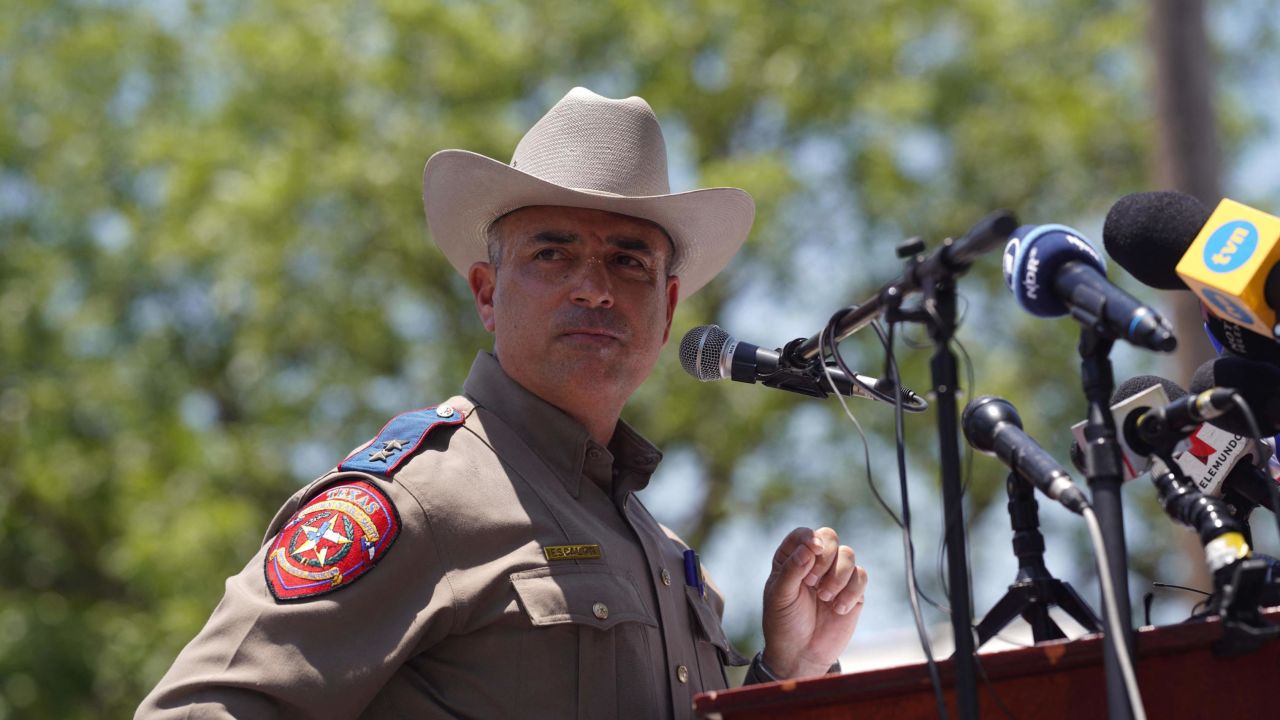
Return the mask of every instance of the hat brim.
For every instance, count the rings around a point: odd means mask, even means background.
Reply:
[[[423,170],[423,204],[431,235],[450,263],[465,278],[474,262],[488,260],[486,231],[493,220],[522,207],[542,205],[576,207],[601,210],[650,220],[666,230],[675,245],[676,261],[671,273],[680,276],[680,299],[695,293],[724,268],[746,240],[754,218],[754,204],[749,194],[737,188],[711,188],[664,195],[636,197],[620,196],[559,186],[477,153],[461,150],[444,150],[433,154]]]

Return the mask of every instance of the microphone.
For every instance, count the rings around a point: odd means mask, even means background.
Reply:
[[[1260,432],[1266,437],[1280,433],[1280,369],[1268,364],[1241,358],[1224,356],[1204,363],[1196,370],[1191,382],[1192,391],[1216,387],[1231,388],[1236,391],[1252,411]],[[1250,437],[1253,432],[1240,412],[1232,412],[1214,421],[1218,426],[1235,434]]]
[[[995,455],[1012,470],[1046,494],[1073,512],[1080,514],[1090,505],[1087,498],[1050,454],[1033,439],[1023,431],[1021,419],[1013,405],[1006,400],[993,396],[982,396],[971,401],[963,411],[961,421],[963,432],[970,445],[983,453]]]
[[[1271,449],[1261,442],[1223,427],[1223,421],[1231,414],[1222,414],[1213,419],[1213,423],[1203,422],[1182,436],[1187,440],[1186,446],[1172,455],[1172,460],[1199,491],[1211,497],[1238,495],[1254,505],[1262,505],[1275,512],[1266,487],[1266,482],[1274,482],[1261,467],[1267,465],[1272,455]],[[1160,387],[1162,394],[1175,399],[1167,407],[1183,406],[1192,399],[1215,391],[1230,394],[1229,390],[1205,386],[1196,395],[1191,395],[1171,381],[1155,376],[1138,376],[1122,384],[1115,392],[1115,397],[1137,398],[1149,394],[1153,388]],[[1117,425],[1123,428],[1123,435],[1136,435],[1140,417],[1156,411],[1133,407],[1124,415],[1116,415]],[[1141,446],[1145,441],[1139,436],[1135,443]]]
[[[1280,344],[1273,337],[1260,335],[1235,323],[1225,320],[1214,315],[1201,302],[1201,309],[1205,329],[1219,354],[1231,355],[1271,364],[1280,367]]]
[[[1175,383],[1157,376],[1145,375],[1128,379],[1113,391],[1110,409],[1117,425],[1117,439],[1120,445],[1124,480],[1132,480],[1148,469],[1150,455],[1172,452],[1187,438],[1200,429],[1205,420],[1221,416],[1235,406],[1230,401],[1231,392],[1215,388],[1192,396]],[[1071,458],[1076,467],[1084,471],[1083,443],[1085,422],[1081,421],[1071,427],[1074,440],[1071,447]]]
[[[783,362],[781,350],[771,350],[738,340],[716,325],[703,325],[690,330],[682,339],[679,351],[681,364],[687,373],[703,382],[725,378],[744,383],[756,383],[813,397],[824,398],[833,392],[843,395],[895,403],[894,383],[887,379],[880,379],[855,373],[851,378],[834,365],[795,367]],[[904,411],[921,412],[929,408],[926,400],[903,386],[901,393]],[[828,382],[827,371],[831,374]]]
[[[1280,305],[1280,272],[1276,271],[1280,250],[1280,219],[1224,197],[1177,264],[1176,270],[1190,289],[1197,294],[1212,314],[1268,337],[1276,337],[1276,307]]]
[[[1136,385],[1132,379],[1118,387],[1112,396],[1110,410],[1119,430],[1116,438],[1120,447],[1124,481],[1132,480],[1145,472],[1149,465],[1150,449],[1143,444],[1136,448],[1129,442],[1132,434],[1123,431],[1130,416],[1136,417],[1150,408],[1166,405],[1170,402],[1170,396],[1165,387],[1166,382],[1178,396],[1187,394],[1174,384],[1152,376],[1146,376],[1159,381]],[[1070,451],[1072,463],[1081,471],[1088,474],[1082,447],[1086,442],[1084,432],[1087,422],[1083,420],[1071,425],[1073,440]]]
[[[1280,272],[1275,271],[1280,257],[1280,218],[1226,198],[1211,212],[1190,195],[1168,192],[1139,193],[1124,197],[1110,209],[1104,228],[1104,244],[1116,260],[1142,282],[1163,289],[1191,289],[1213,316],[1272,339],[1276,338],[1276,308],[1280,306]]]
[[[1211,213],[1196,197],[1180,192],[1158,191],[1134,193],[1121,197],[1107,213],[1103,228],[1103,244],[1110,257],[1133,277],[1149,287],[1165,290],[1188,290],[1187,285],[1174,269],[1197,232],[1208,220]]]
[[[1170,352],[1177,346],[1170,322],[1110,282],[1105,277],[1105,260],[1079,232],[1061,224],[1019,227],[1006,246],[1004,257],[1004,280],[1019,304],[1034,315],[1048,317],[1070,314],[1084,324],[1107,334],[1155,351]]]
[[[1144,388],[1149,386],[1148,379],[1159,381],[1168,395],[1174,399],[1167,404],[1146,409],[1141,412],[1131,412],[1125,418],[1121,429],[1131,446],[1140,453],[1148,455],[1171,451],[1174,447],[1197,429],[1201,424],[1222,416],[1235,408],[1232,390],[1223,388],[1210,388],[1195,394],[1189,394],[1171,382],[1154,376],[1139,376],[1121,385],[1112,398],[1121,397],[1121,391],[1135,392],[1125,386],[1135,382]]]

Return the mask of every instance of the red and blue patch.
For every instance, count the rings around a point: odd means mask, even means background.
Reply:
[[[385,494],[368,481],[356,481],[329,488],[313,498],[294,514],[278,533],[267,554],[265,568],[267,585],[277,601],[291,601],[312,598],[352,584],[375,566],[390,549],[400,530],[400,519],[397,511]]]

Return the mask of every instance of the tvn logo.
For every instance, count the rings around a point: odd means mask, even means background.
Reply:
[[[1231,272],[1243,266],[1257,249],[1259,237],[1258,231],[1254,224],[1244,220],[1236,220],[1224,224],[1214,231],[1208,240],[1203,250],[1204,264],[1210,270],[1219,273]]]
[[[1206,303],[1216,310],[1218,315],[1238,325],[1247,326],[1253,325],[1257,321],[1252,313],[1244,306],[1229,295],[1205,285],[1201,290],[1201,297]]]

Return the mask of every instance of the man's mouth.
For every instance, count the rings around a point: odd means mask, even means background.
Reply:
[[[561,335],[576,338],[607,340],[621,340],[620,334],[613,330],[602,328],[574,328],[561,332]]]

